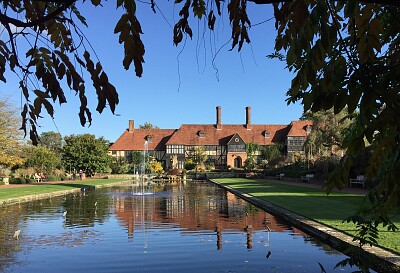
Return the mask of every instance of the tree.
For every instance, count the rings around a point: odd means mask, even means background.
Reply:
[[[128,155],[128,161],[130,165],[130,169],[129,171],[134,173],[139,172],[141,166],[143,161],[143,153],[139,151],[131,151],[133,152]]]
[[[124,157],[112,157],[110,164],[111,172],[114,174],[123,174],[128,173],[129,167],[129,163],[128,163],[126,158]]]
[[[22,142],[21,144],[22,136],[19,130],[18,123],[19,125],[18,111],[12,107],[11,103],[6,99],[2,98],[0,101],[0,166],[10,167],[16,165],[22,164],[24,160],[21,154]]]
[[[58,133],[50,131],[51,132],[43,132],[40,136],[40,145],[41,145],[54,152],[58,154],[61,152],[62,146],[62,137],[60,133]]]
[[[203,164],[207,159],[207,154],[205,151],[204,146],[196,146],[194,150],[194,152],[192,156],[193,163],[197,164],[196,165],[196,169],[198,167],[202,168]]]
[[[64,141],[62,161],[63,165],[67,170],[71,169],[77,171],[81,170],[86,173],[89,177],[97,172],[104,172],[108,170],[108,166],[111,160],[111,156],[108,155],[109,142],[102,137],[96,139],[95,135],[86,134],[81,135],[72,135],[64,137]]]
[[[339,114],[335,114],[333,109],[332,109],[315,112],[316,113],[310,112],[303,114],[303,117],[313,121],[313,126],[305,144],[305,149],[310,156],[329,156],[335,154],[343,154],[343,142],[345,137],[349,132],[351,121],[347,113],[347,109],[343,109]]]
[[[251,170],[255,168],[256,160],[256,152],[260,151],[259,150],[259,145],[255,143],[246,143],[245,145],[247,158],[245,162],[245,167],[247,170]]]
[[[285,146],[281,144],[272,144],[274,145],[269,145],[262,148],[261,151],[262,159],[263,157],[266,161],[267,159],[268,164],[272,163],[278,159],[282,158],[284,154],[284,148]]]
[[[37,172],[42,173],[48,175],[53,174],[53,170],[60,164],[60,156],[55,152],[43,146],[31,146],[26,149],[25,154],[28,156],[25,163],[25,167],[34,167]]]
[[[139,125],[139,129],[160,129],[159,127],[154,125],[149,122],[145,122],[143,125]]]
[[[343,141],[343,148],[346,149],[346,154],[337,168],[328,179],[327,187],[328,193],[335,187],[342,189],[348,182],[349,172],[356,158],[365,154],[368,148],[364,140],[373,143],[373,152],[368,161],[368,166],[365,174],[367,179],[374,181],[376,186],[370,190],[368,201],[358,215],[349,219],[356,223],[359,228],[357,237],[363,245],[368,242],[373,243],[376,236],[378,223],[382,223],[390,230],[396,229],[388,216],[392,209],[400,206],[400,181],[397,174],[400,169],[400,95],[400,41],[399,37],[400,27],[395,21],[400,15],[400,3],[384,1],[290,1],[274,5],[274,14],[276,21],[277,36],[275,44],[275,53],[268,56],[278,58],[286,62],[287,68],[295,74],[287,94],[289,103],[301,101],[304,106],[304,111],[316,112],[333,108],[335,114],[340,113],[346,106],[350,115],[357,111],[351,130]],[[381,5],[373,2],[386,4]]]

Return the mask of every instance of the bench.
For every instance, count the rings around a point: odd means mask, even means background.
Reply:
[[[305,176],[301,176],[301,181],[305,181],[309,183],[310,181],[310,179],[314,178],[314,174],[306,174]]]
[[[282,173],[277,175],[276,174],[276,179],[281,180],[285,179],[284,178],[284,173]]]
[[[359,175],[354,179],[349,179],[349,185],[351,188],[353,184],[357,184],[355,185],[359,184],[362,185],[363,189],[365,186],[364,175]]]
[[[250,173],[245,173],[245,177],[247,178],[254,179],[255,177],[255,176],[254,172],[248,172]]]
[[[41,174],[37,174],[37,172],[34,176],[34,178],[38,184],[40,182],[45,182],[47,181],[46,177]]]

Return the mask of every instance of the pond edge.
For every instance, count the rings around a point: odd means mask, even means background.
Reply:
[[[267,201],[262,200],[250,194],[244,193],[234,188],[220,184],[217,182],[210,179],[209,181],[222,188],[223,188],[236,195],[248,202],[262,209],[287,222],[295,227],[327,244],[332,247],[342,252],[349,250],[349,248],[354,247],[362,251],[362,255],[367,259],[373,263],[374,267],[373,269],[379,272],[400,272],[400,256],[397,254],[382,248],[375,246],[365,245],[360,249],[357,242],[353,241],[353,237],[340,231],[311,219],[276,205]]]

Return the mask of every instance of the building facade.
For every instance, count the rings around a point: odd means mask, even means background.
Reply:
[[[261,147],[276,144],[285,145],[285,152],[290,156],[296,153],[304,154],[304,143],[312,127],[312,121],[293,121],[288,125],[251,124],[250,113],[251,115],[251,108],[246,106],[246,119],[245,124],[240,124],[230,125],[221,123],[221,106],[216,106],[216,124],[182,124],[179,129],[135,129],[133,120],[129,120],[129,126],[109,149],[109,153],[113,156],[127,156],[134,151],[146,151],[158,161],[162,162],[165,169],[170,169],[174,168],[183,169],[186,161],[190,158],[195,157],[199,150],[207,156],[206,162],[218,169],[225,169],[228,167],[242,168],[247,159],[246,148],[246,143],[255,143]]]

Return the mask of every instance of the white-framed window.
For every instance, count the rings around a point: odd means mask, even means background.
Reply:
[[[166,150],[166,154],[184,154],[184,145],[167,145]]]

